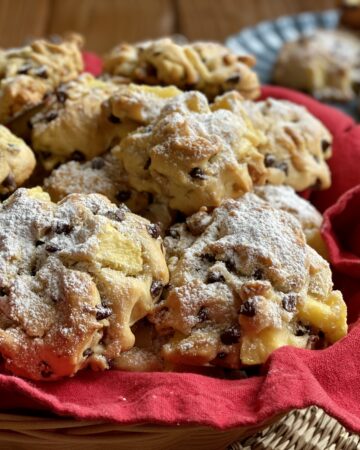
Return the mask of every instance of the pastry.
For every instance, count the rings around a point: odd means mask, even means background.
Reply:
[[[355,89],[360,80],[360,73],[358,67],[358,62],[360,47],[360,41],[356,35],[343,30],[319,30],[308,36],[302,36],[296,41],[285,43],[281,49],[274,69],[273,78],[277,84],[308,92],[320,99],[343,101],[351,100],[355,95]]]
[[[189,215],[203,206],[218,206],[224,198],[237,197],[253,188],[253,184],[261,184],[265,180],[266,170],[263,162],[264,158],[257,148],[264,139],[263,134],[256,131],[245,112],[235,114],[231,111],[223,109],[212,111],[205,96],[197,92],[189,92],[178,96],[163,108],[159,117],[149,125],[137,130],[122,140],[114,155],[119,158],[128,176],[129,183],[135,190],[161,196],[170,208]],[[238,100],[241,108],[241,96]]]
[[[72,376],[81,368],[89,366],[96,370],[108,368],[114,358],[132,347],[135,339],[130,327],[153,309],[153,305],[168,280],[168,273],[157,226],[129,212],[126,207],[118,208],[103,196],[95,194],[85,195],[73,194],[57,204],[51,202],[49,196],[39,188],[27,190],[20,188],[0,206],[0,231],[2,245],[0,251],[0,351],[5,361],[6,368],[15,374],[33,379],[55,379],[65,376]]]
[[[204,93],[211,99],[224,92],[234,89],[238,91],[246,98],[255,99],[260,93],[259,81],[256,74],[251,69],[255,62],[254,57],[247,55],[237,56],[221,44],[209,42],[198,42],[182,45],[177,44],[169,38],[144,42],[133,45],[123,43],[113,49],[104,59],[104,71],[112,75],[117,75],[136,83],[154,85],[174,85],[183,90],[198,90]]]
[[[36,40],[24,47],[5,50],[0,50],[0,123],[6,123],[25,112],[38,105],[43,101],[47,94],[51,92],[62,83],[69,81],[79,75],[83,69],[83,64],[81,52],[82,40],[78,35],[70,35],[68,39],[57,43],[44,40]]]
[[[129,185],[128,178],[119,159],[114,157],[112,151],[100,157],[97,157],[87,162],[83,162],[71,161],[54,170],[44,181],[44,188],[50,195],[53,201],[57,202],[64,198],[68,195],[74,193],[98,193],[104,195],[112,202],[118,205],[123,203],[127,205],[131,211],[149,219],[150,221],[158,223],[163,230],[167,229],[173,221],[174,214],[159,196],[155,196],[147,192],[138,192]]]
[[[272,184],[288,184],[297,191],[301,191],[311,187],[315,189],[327,189],[331,183],[331,177],[329,168],[325,160],[331,157],[332,145],[332,137],[324,125],[303,107],[288,101],[269,98],[265,101],[257,102],[245,101],[242,106],[248,114],[253,122],[255,128],[262,131],[268,138],[258,148],[264,156],[264,163],[268,170],[267,181]],[[234,104],[231,100],[231,94],[227,94],[217,101],[225,108],[225,103],[229,104],[229,108],[235,109]]]
[[[4,126],[0,125],[0,194],[2,195],[10,193],[20,186],[29,178],[33,171],[36,163],[34,155],[31,149],[27,146],[23,140],[15,136]]]
[[[313,248],[322,256],[327,260],[327,252],[325,244],[321,236],[320,230],[322,223],[322,216],[310,202],[298,196],[292,188],[284,185],[276,186],[267,184],[263,186],[259,186],[255,188],[254,193],[263,200],[270,204],[273,208],[278,208],[293,215],[300,223],[306,238],[307,244]]]
[[[286,212],[273,208],[250,192],[237,200],[227,200],[210,213],[204,208],[187,219],[185,224],[174,225],[165,241],[171,282],[150,317],[158,332],[168,339],[162,347],[162,357],[173,364],[218,365],[234,368],[264,363],[271,352],[284,345],[290,345],[302,348],[321,348],[338,340],[347,333],[346,306],[339,291],[333,291],[329,265],[307,244],[299,222]]]
[[[31,119],[31,140],[34,150],[38,153],[43,164],[47,169],[51,169],[58,164],[70,159],[81,161],[89,160],[103,153],[131,131],[146,123],[156,116],[167,99],[180,93],[176,88],[168,88],[126,85],[119,85],[113,80],[104,81],[96,79],[91,74],[83,74],[79,78],[59,87],[56,92],[47,99],[45,107]]]

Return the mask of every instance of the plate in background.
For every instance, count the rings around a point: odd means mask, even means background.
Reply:
[[[257,62],[254,68],[258,75],[262,84],[271,84],[272,80],[272,71],[279,51],[284,43],[310,34],[315,30],[320,28],[333,29],[337,27],[339,20],[339,14],[338,10],[328,10],[323,12],[313,13],[304,13],[291,16],[287,16],[281,17],[273,21],[260,22],[257,26],[245,28],[239,33],[226,39],[226,45],[236,53],[249,53],[256,56]],[[335,102],[323,102],[342,110],[358,120],[360,119],[357,100],[345,103]]]

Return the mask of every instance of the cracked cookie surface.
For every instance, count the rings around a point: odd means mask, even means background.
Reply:
[[[290,345],[303,348],[320,348],[336,341],[346,334],[346,307],[340,292],[332,290],[331,272],[328,263],[307,245],[299,222],[290,215],[263,202],[253,194],[249,193],[237,200],[228,200],[209,214],[205,208],[187,219],[185,224],[174,225],[165,241],[170,273],[170,284],[150,318],[159,333],[167,337],[168,341],[162,348],[162,357],[171,363],[200,365],[209,364],[237,368],[243,365],[263,364],[272,351],[284,345]]]
[[[153,304],[168,280],[168,272],[157,227],[146,220],[129,212],[126,208],[119,208],[101,195],[71,195],[58,204],[52,203],[48,195],[39,188],[29,189],[18,189],[0,208],[1,237],[2,245],[0,252],[1,283],[0,310],[0,350],[7,368],[16,374],[33,379],[54,379],[65,376],[72,376],[81,368],[89,366],[96,370],[108,368],[112,360],[122,352],[133,347],[135,339],[130,327],[153,309]]]
[[[255,62],[254,58],[249,55],[240,56],[234,54],[221,44],[209,42],[198,42],[182,45],[177,44],[168,38],[131,45],[125,43],[114,48],[104,59],[104,71],[110,74],[122,76],[134,82],[152,85],[174,85],[183,90],[195,89],[204,93],[211,99],[224,92],[234,89],[241,93],[246,98],[256,98],[260,92],[259,82],[256,74],[251,69]]]

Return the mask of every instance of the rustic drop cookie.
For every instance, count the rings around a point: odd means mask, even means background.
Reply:
[[[290,186],[277,186],[268,184],[263,186],[259,186],[255,188],[254,193],[263,200],[270,204],[273,208],[278,208],[289,213],[295,217],[300,223],[306,238],[307,244],[316,250],[321,256],[325,257],[327,256],[327,252],[325,244],[321,236],[320,229],[322,222],[322,216],[310,202],[298,196]]]
[[[104,71],[112,75],[119,75],[135,83],[154,85],[174,85],[183,90],[198,90],[204,93],[211,99],[224,92],[234,89],[238,91],[246,98],[252,99],[257,97],[260,91],[259,82],[256,74],[251,69],[255,62],[254,58],[249,55],[236,55],[221,44],[209,42],[198,42],[182,45],[177,44],[168,38],[150,41],[132,45],[124,43],[114,48],[104,59]]]
[[[174,225],[165,241],[170,273],[170,283],[150,319],[167,341],[162,348],[162,355],[165,360],[175,364],[214,365],[237,368],[243,365],[255,365],[263,363],[272,352],[281,346],[290,345],[302,348],[321,348],[338,340],[347,333],[346,306],[339,291],[333,291],[329,265],[307,244],[299,222],[286,212],[273,208],[251,193],[247,193],[238,200],[227,200],[209,213],[204,209],[187,219],[186,224]]]
[[[303,107],[288,101],[269,98],[265,101],[257,102],[245,101],[242,106],[248,114],[253,122],[255,128],[261,130],[268,139],[259,145],[259,150],[264,156],[264,163],[267,168],[267,181],[272,184],[288,184],[297,191],[301,191],[311,187],[315,189],[327,189],[331,183],[330,170],[325,160],[331,157],[332,143],[332,137],[324,125]],[[216,100],[212,108],[217,108],[218,103],[222,108],[227,107],[232,110],[237,109],[232,99],[233,94],[226,94]]]
[[[342,30],[329,30],[321,29],[308,36],[303,36],[295,41],[285,43],[280,52],[274,70],[273,79],[277,84],[308,92],[321,99],[348,101],[355,97],[356,88],[360,80],[358,65],[360,46],[360,40],[355,34]]]
[[[267,174],[263,156],[256,148],[265,140],[263,134],[255,129],[245,111],[241,114],[224,109],[212,111],[205,96],[198,92],[189,92],[178,96],[163,108],[159,117],[149,125],[137,130],[125,138],[114,152],[114,156],[118,157],[128,175],[129,183],[135,190],[161,196],[170,208],[189,215],[203,206],[218,206],[224,198],[237,197],[252,189],[253,185],[263,183]],[[241,96],[237,100],[241,109]]]
[[[28,190],[21,188],[0,206],[0,232],[2,245],[0,251],[0,352],[5,361],[6,367],[15,374],[33,379],[56,379],[60,377],[73,375],[82,368],[88,366],[98,370],[109,368],[112,360],[133,346],[135,339],[130,327],[153,309],[153,305],[168,280],[168,272],[157,227],[146,220],[114,205],[103,196],[94,194],[86,195],[73,194],[57,204],[51,202],[49,196],[39,188]]]
[[[19,186],[20,186],[29,178],[33,171],[36,163],[34,155],[31,149],[26,145],[24,141],[14,135],[4,126],[0,125],[0,194],[7,194],[12,192]]]
[[[18,116],[43,102],[45,96],[61,84],[77,77],[83,69],[83,62],[81,53],[82,39],[77,35],[71,35],[59,43],[55,43],[45,40],[36,40],[27,46],[4,50],[0,50],[0,123],[6,123]]]

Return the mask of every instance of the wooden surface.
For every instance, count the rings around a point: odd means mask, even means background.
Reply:
[[[180,33],[191,39],[213,39],[222,41],[225,37],[238,31],[245,26],[252,25],[262,20],[271,19],[286,14],[292,14],[309,10],[320,10],[334,7],[337,0],[0,0],[0,48],[20,45],[25,41],[34,37],[61,33],[67,31],[78,31],[85,35],[87,49],[104,52],[122,40],[134,41]]]

